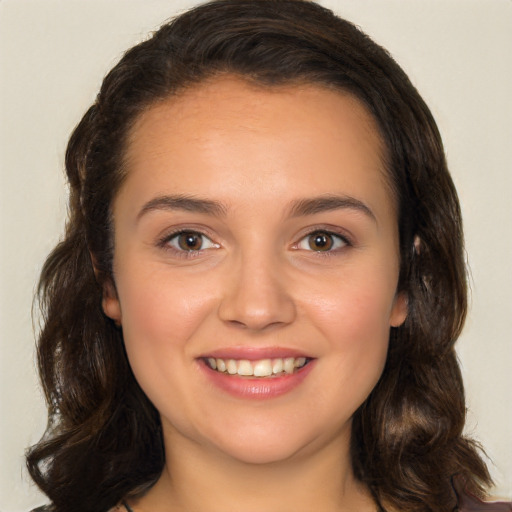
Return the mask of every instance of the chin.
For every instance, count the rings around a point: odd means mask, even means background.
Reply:
[[[319,449],[321,445],[330,442],[325,437],[325,432],[317,432],[300,428],[300,422],[292,426],[271,423],[264,425],[240,425],[236,428],[226,429],[222,437],[217,437],[216,447],[229,457],[243,463],[259,465],[266,464],[275,464],[296,458]],[[229,430],[230,436],[225,435]]]
[[[220,447],[222,451],[231,458],[247,465],[257,465],[276,464],[287,461],[297,455],[301,450],[303,446],[299,446],[279,445],[273,442],[266,442],[262,440],[261,442],[253,442],[240,445],[234,445]]]

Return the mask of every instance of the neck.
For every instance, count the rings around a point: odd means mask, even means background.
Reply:
[[[247,463],[230,457],[213,449],[206,449],[189,440],[174,442],[173,435],[166,435],[166,464],[159,480],[149,492],[133,504],[134,512],[178,512],[193,511],[224,512],[228,510],[244,510],[248,512],[268,511],[291,512],[314,510],[318,512],[374,512],[376,508],[366,489],[354,478],[350,463],[349,439],[344,439],[324,445],[321,449],[317,447],[309,453],[305,450],[282,461],[262,464]]]

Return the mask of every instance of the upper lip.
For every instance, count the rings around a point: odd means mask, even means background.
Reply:
[[[297,358],[302,357],[311,358],[311,357],[297,349],[278,347],[262,347],[236,346],[217,349],[199,356],[203,358],[237,359],[253,360],[270,359],[285,358],[292,357]]]

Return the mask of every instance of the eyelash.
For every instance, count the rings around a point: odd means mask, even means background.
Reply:
[[[312,252],[318,255],[325,257],[332,256],[347,247],[352,246],[351,241],[345,236],[339,233],[328,230],[328,229],[317,228],[305,234],[292,248],[299,250],[301,249]],[[334,247],[330,247],[326,250],[315,250],[310,247],[307,250],[300,246],[303,242],[308,243],[308,239],[311,240],[310,238],[321,235],[329,238]]]
[[[181,229],[165,235],[165,236],[158,241],[157,245],[163,249],[171,252],[178,257],[185,258],[193,258],[198,256],[203,251],[212,248],[218,248],[219,244],[214,243],[208,235],[197,230],[191,229]],[[188,235],[197,236],[207,240],[211,243],[212,247],[202,248],[196,250],[192,249],[188,250],[175,247],[171,244],[172,241],[180,236],[185,234]]]
[[[177,256],[183,258],[192,258],[196,257],[206,250],[221,247],[211,240],[210,236],[200,231],[192,229],[181,229],[167,234],[158,241],[157,245],[163,249],[172,252]],[[314,253],[323,257],[329,257],[345,248],[353,245],[349,239],[345,236],[327,229],[315,228],[302,236],[299,241],[291,247],[295,250],[303,250]],[[173,246],[171,242],[180,236],[185,234],[200,237],[209,241],[212,246],[209,247],[189,250]],[[306,249],[299,246],[315,235],[323,235],[330,238],[335,247],[324,251],[320,250]],[[343,245],[336,247],[336,242]]]

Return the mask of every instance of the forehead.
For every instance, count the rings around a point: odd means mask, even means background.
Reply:
[[[294,173],[294,183],[312,187],[311,194],[328,192],[328,187],[343,186],[352,180],[364,185],[369,181],[381,188],[392,203],[383,156],[385,152],[376,122],[362,103],[351,94],[317,85],[306,84],[268,87],[256,85],[232,76],[225,76],[199,84],[149,107],[136,121],[129,135],[124,165],[129,174],[146,174],[145,180],[150,179],[150,175],[165,175],[169,187],[175,192],[185,192],[211,190],[211,180],[222,180],[226,192],[232,187],[249,189],[264,180],[268,185],[268,194],[290,188],[290,172]]]
[[[311,111],[307,107],[314,102],[314,107],[327,117],[321,120],[323,124],[328,120],[337,125],[339,110],[332,107],[342,105],[346,113],[350,110],[352,122],[357,119],[358,126],[375,138],[374,142],[380,151],[385,152],[376,121],[361,101],[348,91],[318,84],[306,83],[289,84],[268,86],[256,83],[235,75],[221,75],[178,91],[160,101],[150,105],[136,120],[129,133],[128,153],[144,136],[144,131],[150,126],[158,129],[157,123],[168,128],[177,127],[182,123],[199,128],[203,130],[209,127],[220,129],[216,121],[233,116],[243,123],[242,116],[245,120],[248,128],[252,122],[255,129],[259,115],[272,111],[276,122],[284,116],[292,114],[298,120],[305,124],[316,123],[316,118],[311,116]],[[321,131],[330,127],[317,126]]]

